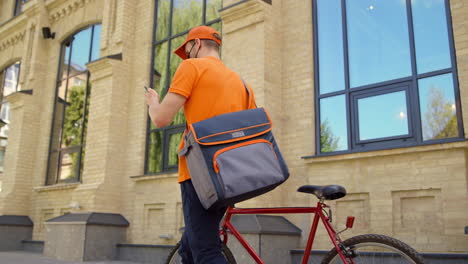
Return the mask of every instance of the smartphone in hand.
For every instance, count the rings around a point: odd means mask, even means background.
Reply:
[[[148,90],[152,88],[149,88],[149,87],[145,85],[144,88],[145,86],[145,92],[146,92],[150,91]]]

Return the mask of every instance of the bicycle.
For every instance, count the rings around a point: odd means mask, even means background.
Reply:
[[[222,248],[225,256],[229,263],[235,264],[236,260],[227,245],[228,233],[231,233],[240,243],[258,264],[264,264],[263,261],[249,244],[230,222],[232,215],[241,214],[287,214],[308,213],[315,214],[302,260],[302,264],[307,264],[309,258],[319,221],[323,224],[334,246],[325,256],[321,264],[334,263],[405,263],[422,264],[424,261],[417,251],[412,248],[408,245],[394,238],[385,235],[369,234],[355,236],[343,241],[339,235],[346,230],[352,228],[354,221],[354,217],[348,216],[346,223],[346,227],[343,231],[336,232],[332,225],[331,207],[325,204],[325,200],[335,200],[343,197],[347,194],[344,187],[337,185],[316,186],[314,185],[303,185],[296,191],[313,194],[319,199],[315,207],[293,207],[271,208],[239,208],[229,207],[226,212],[225,217],[221,224],[220,235],[222,238]],[[179,242],[172,250],[167,259],[167,264],[182,263],[178,254]]]

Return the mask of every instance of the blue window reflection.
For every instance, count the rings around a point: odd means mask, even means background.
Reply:
[[[358,99],[358,111],[359,133],[359,140],[362,141],[380,138],[394,137],[409,134],[408,123],[408,118],[406,94],[405,91],[399,91],[390,93]]]
[[[317,0],[317,6],[318,34],[319,70],[320,94],[323,94],[345,89],[344,64],[343,46],[342,19],[341,12],[337,12],[337,10],[341,10],[341,0]]]
[[[101,32],[101,25],[98,25],[94,26],[93,38],[92,51],[91,61],[97,60],[100,56],[100,50]]]
[[[358,1],[346,1],[347,15],[349,61],[350,79],[351,87],[356,87],[390,80],[410,76],[411,74],[411,64],[406,6],[404,1],[385,1],[362,0]]]
[[[3,84],[2,92],[3,90],[3,97],[5,97],[12,93],[17,91],[20,90],[19,83],[20,66],[20,62],[16,62],[16,63],[8,67],[3,71],[5,71],[4,75]]]
[[[417,70],[419,74],[443,69],[450,68],[451,63],[448,34],[445,5],[444,1],[438,0],[432,0],[416,1],[412,0],[412,7],[414,31],[416,51],[416,56]]]
[[[57,95],[53,117],[53,125],[51,133],[49,159],[49,166],[46,184],[55,184],[61,182],[74,182],[79,180],[82,171],[85,152],[84,146],[86,141],[87,124],[89,109],[89,97],[91,89],[89,81],[89,72],[86,67],[86,64],[99,58],[101,33],[101,25],[92,25],[78,32],[62,43],[61,60],[59,72],[60,80],[57,81]]]
[[[82,72],[87,70],[85,64],[89,62],[90,49],[91,39],[91,28],[82,31],[75,35],[72,43],[72,47],[71,64],[77,71]]]
[[[330,97],[320,100],[320,141],[321,152],[330,152],[342,150],[346,150],[348,148],[347,129],[346,108],[345,97],[343,94],[338,96]]]
[[[438,139],[454,137],[458,137],[458,127],[456,109],[455,98],[453,86],[453,78],[451,73],[427,78],[419,80],[420,111],[421,113],[423,137],[424,140]]]

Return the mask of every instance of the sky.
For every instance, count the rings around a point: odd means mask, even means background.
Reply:
[[[350,87],[354,88],[412,76],[410,45],[406,0],[360,0],[358,1],[346,1],[347,27]],[[444,0],[412,0],[412,16],[414,32],[417,74],[450,68],[452,64],[450,54]],[[319,87],[321,95],[345,89],[342,15],[340,0],[317,0],[319,71]],[[389,135],[406,134],[408,130],[407,111],[405,92],[393,93],[360,100],[356,103],[359,110],[358,116],[363,123],[359,125],[361,132],[360,139],[369,139]],[[343,96],[321,99],[321,120],[328,119],[334,134],[340,138],[340,148],[347,149],[345,97]],[[447,102],[454,102],[453,79],[451,75],[447,77],[435,77],[419,80],[420,88],[421,111],[427,104],[428,93],[422,87],[432,85],[441,90]]]

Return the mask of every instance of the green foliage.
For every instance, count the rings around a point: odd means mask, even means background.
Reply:
[[[172,34],[174,35],[180,33],[198,25],[202,24],[202,1],[190,0],[175,0],[174,3],[173,21],[172,28]]]
[[[172,52],[185,41],[186,35],[169,40],[170,0],[158,0],[158,4],[156,32],[156,41],[168,40],[156,46],[155,55],[155,74],[153,80],[153,86],[163,99],[166,94],[173,76],[182,60]],[[191,28],[202,24],[203,8],[203,1],[199,0],[174,0],[174,7],[172,19],[172,36],[190,29]],[[150,134],[148,150],[148,165],[147,172],[152,173],[161,172],[163,160],[163,146],[164,132],[157,131]],[[178,133],[171,136],[169,140],[168,159],[168,166],[176,165],[178,161],[177,151],[182,133]],[[206,10],[206,21],[211,21],[220,17],[217,10],[221,8],[222,0],[208,0]],[[170,126],[182,125],[186,122],[182,108],[176,115]],[[221,32],[221,23],[216,23],[211,26]],[[167,56],[169,56],[169,72],[167,72]],[[151,129],[157,129],[151,123]],[[168,50],[170,41],[171,50]]]
[[[339,137],[335,136],[332,131],[329,125],[329,122],[330,121],[326,120],[321,123],[320,128],[320,142],[321,152],[332,152],[337,150],[339,146]]]
[[[77,178],[77,173],[82,167],[84,160],[85,151],[84,150],[84,142],[82,142],[82,135],[85,141],[87,125],[88,118],[89,100],[87,100],[86,106],[84,104],[86,90],[86,86],[74,86],[69,88],[68,93],[69,100],[66,107],[64,120],[62,142],[62,148],[77,146],[79,146],[79,151],[72,153],[70,153],[72,162],[70,173],[66,178],[74,179]],[[80,150],[81,152],[81,164],[77,164],[80,157]],[[86,107],[86,114],[83,119],[83,115],[85,112],[85,107]]]
[[[451,102],[445,100],[441,89],[431,86],[429,92],[429,98],[424,115],[422,122],[423,124],[424,140],[433,139],[440,139],[445,138],[454,137],[458,136],[458,127],[457,123],[456,112],[454,106]]]
[[[87,115],[83,124],[84,102],[86,87],[84,86],[74,86],[69,88],[68,92],[69,94],[69,101],[66,108],[65,113],[65,119],[63,129],[63,135],[62,144],[66,147],[81,145],[81,133],[84,125],[87,121]]]
[[[149,139],[148,165],[147,171],[150,173],[154,173],[161,172],[162,170],[162,137],[163,135],[161,131],[157,131],[150,134]]]
[[[158,41],[164,39],[168,36],[169,32],[169,20],[170,0],[158,0],[158,11],[157,16],[156,41]]]

